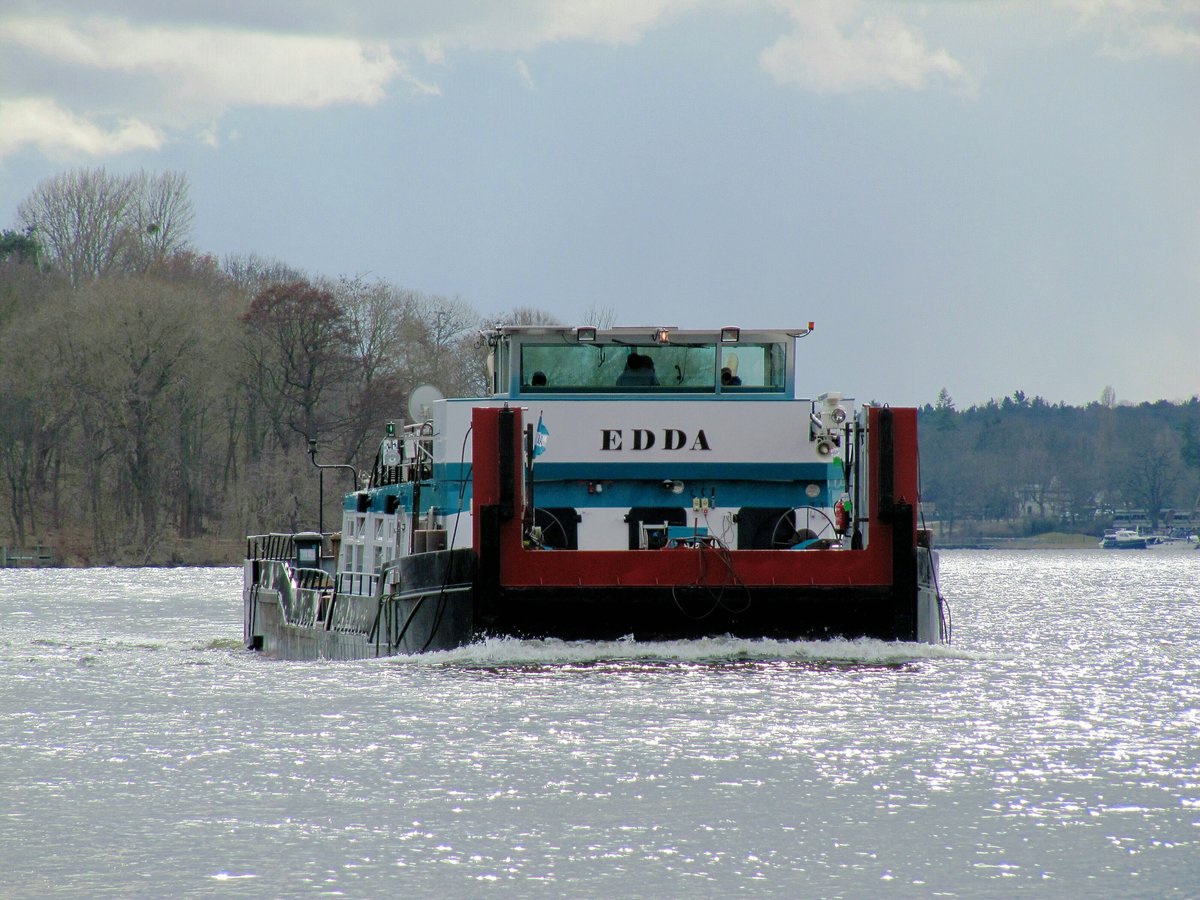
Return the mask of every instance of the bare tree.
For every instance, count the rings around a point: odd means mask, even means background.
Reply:
[[[235,285],[251,297],[271,285],[304,280],[306,276],[303,272],[277,260],[271,259],[252,254],[229,254],[222,261],[222,269]]]
[[[1175,432],[1168,428],[1161,428],[1146,441],[1139,442],[1139,446],[1130,450],[1124,465],[1124,487],[1129,497],[1145,509],[1152,529],[1157,529],[1165,510],[1171,507],[1175,499],[1176,490],[1183,480],[1184,468],[1180,452],[1181,440]]]
[[[614,307],[593,303],[585,310],[581,324],[591,325],[604,329],[613,327],[616,323],[616,313]]]
[[[399,417],[404,408],[403,396],[412,386],[406,382],[404,370],[406,321],[418,297],[414,292],[397,288],[382,281],[369,282],[361,277],[343,277],[331,288],[346,317],[355,372],[355,383],[348,385],[347,405],[355,418],[354,426],[346,430],[340,452],[342,460],[358,457],[371,434],[376,431],[382,421]]]
[[[56,322],[48,321],[45,312],[56,307],[71,293],[63,280],[50,277],[31,266],[10,260],[0,263],[0,469],[0,486],[7,486],[9,515],[20,544],[43,528],[53,528],[58,510],[59,485],[56,477],[61,471],[64,450],[71,445],[69,403],[61,381],[61,368],[46,351],[53,344]]]
[[[111,453],[114,494],[127,527],[121,529],[125,544],[149,554],[166,533],[169,516],[176,508],[171,496],[180,484],[172,475],[172,462],[179,458],[180,440],[189,441],[197,404],[204,402],[197,379],[208,367],[200,344],[205,331],[200,320],[205,306],[195,304],[189,292],[146,279],[100,281],[80,292],[74,309],[78,325],[72,326],[72,345],[78,350],[72,376],[82,412],[102,436],[102,445]]]
[[[17,209],[21,224],[39,239],[49,264],[63,271],[74,286],[115,271],[138,271],[187,246],[193,215],[186,177],[181,173],[112,175],[103,168],[71,170],[41,181]]]
[[[1072,431],[1062,435],[1059,445],[1055,449],[1055,475],[1061,487],[1068,512],[1073,523],[1081,522],[1095,507],[1097,496],[1103,492],[1103,467],[1096,462],[1099,455],[1094,438],[1089,435]]]
[[[359,276],[341,278],[329,288],[345,314],[353,352],[360,364],[363,382],[368,385],[381,376],[395,373],[402,359],[406,317],[417,300],[415,292],[398,289],[382,281],[369,282]]]
[[[20,384],[6,375],[0,376],[0,483],[5,487],[7,512],[19,545],[25,546],[28,534],[37,527],[38,505],[35,498],[35,477],[41,409],[32,397],[22,391]]]
[[[497,320],[502,324],[520,326],[528,325],[532,326],[541,325],[557,325],[561,324],[559,320],[547,311],[532,307],[521,306],[515,308]]]
[[[48,262],[65,273],[73,285],[104,274],[114,267],[128,248],[130,215],[134,200],[134,183],[127,177],[112,176],[102,168],[74,170],[43,180],[18,207],[20,223],[37,235],[46,251]]]
[[[194,217],[187,178],[183,173],[170,171],[155,175],[143,171],[133,178],[135,202],[131,208],[131,233],[136,236],[136,257],[133,261],[136,268],[142,270],[186,249]]]
[[[267,287],[256,295],[243,319],[246,329],[245,349],[253,370],[248,387],[265,410],[278,445],[285,448],[298,436],[306,441],[330,430],[339,431],[349,417],[343,404],[322,404],[325,394],[337,389],[350,370],[350,335],[343,310],[338,306],[332,293],[307,281],[296,281]]]
[[[473,392],[480,378],[482,356],[478,347],[477,335],[480,319],[475,310],[461,300],[435,296],[417,295],[409,311],[406,334],[410,372],[436,385],[448,394],[462,396]]]

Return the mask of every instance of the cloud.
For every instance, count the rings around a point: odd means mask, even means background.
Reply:
[[[158,77],[178,99],[218,108],[240,104],[317,108],[337,103],[375,103],[384,97],[384,85],[402,71],[385,46],[345,38],[279,34],[200,27],[136,27],[120,20],[92,20],[77,23],[61,19],[21,19],[0,23],[0,39],[55,62],[79,67]]]
[[[158,146],[177,134],[217,147],[222,114],[235,107],[323,108],[339,104],[373,105],[398,88],[417,95],[439,95],[438,83],[415,75],[413,67],[435,72],[452,65],[454,56],[477,52],[510,54],[522,83],[533,88],[530,53],[550,44],[581,43],[628,46],[683,19],[717,13],[731,21],[771,22],[779,35],[765,38],[758,65],[780,86],[817,93],[947,88],[972,94],[976,80],[955,52],[928,40],[914,21],[966,41],[972,27],[1004,33],[1006,23],[1024,30],[1039,7],[1035,0],[921,4],[891,0],[507,0],[502,5],[459,0],[438,3],[392,0],[344,0],[335,4],[303,0],[272,0],[239,4],[201,0],[92,0],[90,17],[77,15],[78,0],[38,0],[38,14],[0,14],[0,97],[5,103],[5,128],[0,137],[0,157],[30,144],[51,152],[74,151],[98,156]],[[1074,33],[1097,41],[1106,55],[1126,59],[1148,56],[1200,59],[1200,0],[1053,0],[1057,12],[1049,41],[1066,39],[1065,17],[1074,23]]]
[[[385,98],[387,85],[398,78],[418,93],[436,93],[436,87],[419,82],[385,45],[335,36],[300,35],[193,26],[137,26],[117,19],[12,18],[0,21],[0,48],[22,52],[35,63],[29,68],[52,66],[63,88],[59,91],[90,112],[68,112],[64,95],[52,101],[27,96],[6,98],[7,125],[0,140],[0,157],[22,145],[33,144],[49,151],[67,148],[97,156],[159,146],[164,140],[161,128],[181,128],[209,122],[234,106],[270,106],[314,109],[339,104],[374,104]],[[112,132],[90,122],[100,75],[118,79],[125,88],[109,91],[138,109],[138,115]]]
[[[612,44],[630,44],[641,40],[650,29],[663,23],[665,19],[698,6],[697,0],[568,0],[568,2],[549,3],[547,7],[548,17],[543,35],[544,41],[583,40]]]
[[[1134,29],[1119,43],[1111,40],[1107,48],[1110,54],[1125,59],[1136,59],[1145,57],[1181,58],[1188,57],[1200,59],[1200,29],[1190,29],[1171,22],[1161,22]]]
[[[470,4],[400,10],[393,3],[353,2],[335,5],[279,5],[268,18],[281,23],[279,31],[267,30],[255,10],[187,3],[165,12],[135,0],[97,0],[90,18],[70,14],[71,4],[45,0],[51,14],[0,16],[0,96],[6,103],[6,127],[0,141],[0,158],[30,144],[48,153],[68,150],[96,157],[162,145],[171,133],[186,134],[210,147],[219,146],[216,122],[231,108],[250,106],[316,109],[342,104],[374,105],[398,82],[417,95],[439,95],[438,84],[417,77],[393,47],[428,65],[443,66],[447,47],[461,51],[530,49],[560,40],[631,44],[669,16],[705,0],[516,0],[502,9]],[[519,59],[516,69],[524,84],[534,86],[527,64]],[[98,124],[124,115],[129,117],[114,128]]]
[[[1200,3],[1195,0],[1176,0],[1170,3],[1159,0],[1058,0],[1059,5],[1075,15],[1076,29],[1080,33],[1101,35],[1101,52],[1109,57],[1129,61],[1145,58],[1183,58],[1200,59]]]
[[[794,29],[761,53],[760,65],[778,83],[818,93],[839,93],[867,90],[907,89],[918,90],[934,84],[951,84],[973,92],[973,81],[962,64],[943,49],[930,50],[919,32],[874,5],[875,14],[864,14],[859,4],[834,0],[789,0],[777,4],[788,14]]]
[[[164,136],[159,130],[138,119],[126,119],[113,129],[106,129],[61,107],[52,100],[43,98],[22,98],[11,100],[0,99],[0,159],[30,145],[37,146],[50,155],[84,154],[88,156],[99,157],[137,150],[158,149],[164,142]]]
[[[411,20],[398,26],[406,33],[440,49],[440,53],[455,49],[526,53],[548,44],[574,42],[619,46],[636,44],[650,32],[691,11],[748,2],[744,0],[510,0],[502,4],[437,4],[438,13],[419,24]],[[759,0],[749,0],[752,6]]]
[[[527,88],[533,90],[536,86],[526,61],[519,58],[516,62],[515,67],[523,85]]]
[[[217,123],[211,123],[197,131],[195,136],[198,141],[205,146],[215,149],[220,146],[220,139]]]

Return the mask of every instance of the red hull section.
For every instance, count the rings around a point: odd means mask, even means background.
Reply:
[[[881,441],[874,441],[868,462],[870,493],[867,505],[867,546],[854,550],[732,550],[716,547],[683,550],[547,551],[523,547],[524,482],[521,409],[476,408],[473,417],[473,517],[479,570],[491,573],[499,590],[552,589],[557,594],[583,589],[605,588],[720,587],[736,584],[748,588],[894,588],[898,568],[909,569],[896,555],[916,554],[917,418],[915,409],[869,409],[869,434],[886,436],[891,448],[884,452]]]

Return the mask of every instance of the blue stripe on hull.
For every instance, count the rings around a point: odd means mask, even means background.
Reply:
[[[727,462],[689,462],[681,460],[660,462],[562,463],[538,462],[534,467],[535,483],[544,481],[656,480],[671,478],[682,480],[706,479],[724,481],[771,481],[780,482],[809,481],[822,482],[828,480],[836,470],[832,465],[821,463],[749,463]]]
[[[534,492],[539,506],[573,506],[579,508],[623,507],[660,504],[677,497],[681,505],[689,505],[692,496],[713,496],[725,508],[753,505],[831,505],[831,483],[839,484],[840,468],[820,463],[652,463],[537,463],[534,467]],[[470,467],[456,463],[435,465],[435,481],[422,486],[421,506],[425,509],[434,506],[439,515],[458,513],[462,474],[470,475]],[[414,487],[409,482],[372,491],[370,512],[384,512],[387,495],[398,495],[400,509],[411,511]],[[672,495],[661,490],[658,484],[665,480],[680,480],[686,486],[682,495]],[[469,482],[462,494],[462,511],[470,510],[471,488]],[[815,498],[803,495],[803,487],[815,483],[821,491]],[[587,493],[586,483],[605,482],[601,493]],[[355,509],[354,494],[346,496],[344,509]]]

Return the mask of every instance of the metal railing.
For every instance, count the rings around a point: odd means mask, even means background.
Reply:
[[[340,572],[337,578],[337,591],[339,595],[351,595],[374,596],[379,577],[376,573],[350,572]]]
[[[54,549],[50,547],[38,546],[30,548],[21,548],[0,546],[0,568],[19,567],[51,567],[55,565]]]
[[[296,549],[293,534],[272,533],[263,535],[252,535],[247,538],[246,559],[264,559],[283,560],[294,559],[296,555]]]

